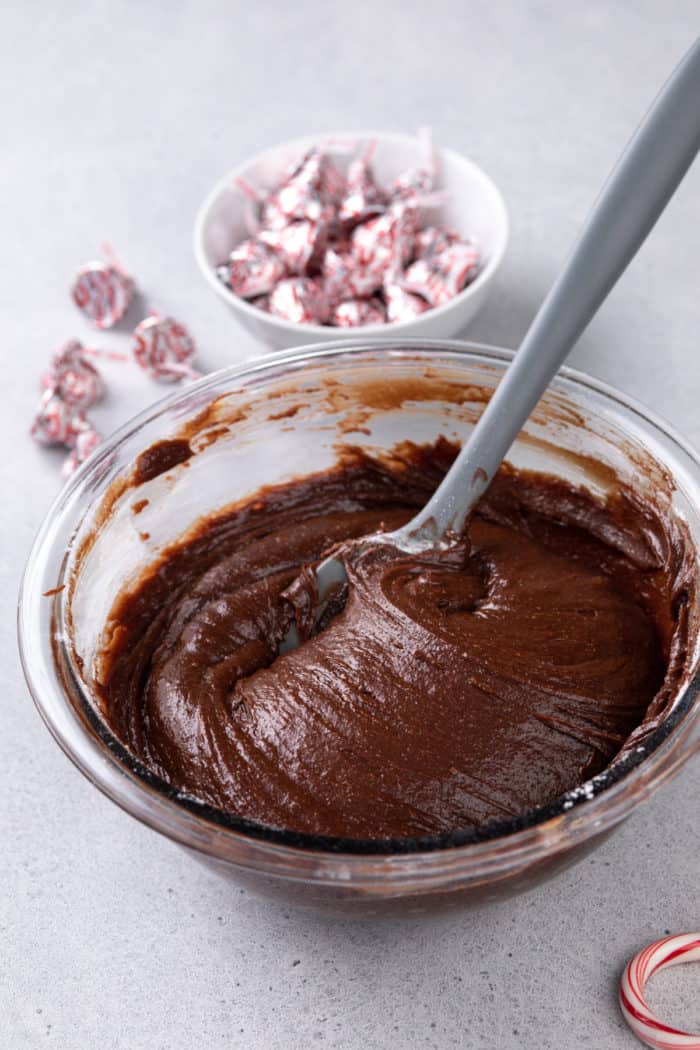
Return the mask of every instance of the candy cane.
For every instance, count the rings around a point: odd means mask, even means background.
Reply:
[[[700,961],[700,932],[670,936],[648,945],[629,962],[622,975],[619,992],[619,1001],[624,1018],[635,1035],[645,1044],[658,1050],[700,1050],[700,1034],[692,1034],[670,1026],[655,1015],[648,1005],[643,994],[646,983],[654,974],[667,967],[693,961]]]

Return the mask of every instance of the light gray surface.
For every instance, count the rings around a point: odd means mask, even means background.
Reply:
[[[189,247],[195,207],[215,178],[253,150],[308,131],[371,126],[407,130],[430,123],[438,141],[466,152],[489,171],[504,191],[512,219],[512,244],[492,301],[468,335],[511,346],[520,338],[611,163],[652,95],[698,29],[697,2],[479,3],[281,3],[16,3],[0,12],[0,126],[3,130],[0,249],[3,391],[1,476],[0,656],[6,669],[0,754],[2,848],[0,863],[0,1047],[154,1050],[223,1046],[293,1050],[298,1047],[629,1048],[639,1045],[623,1025],[614,996],[624,959],[651,938],[700,926],[700,761],[652,800],[589,860],[534,893],[470,914],[418,921],[350,924],[291,913],[231,888],[98,795],[58,751],[33,710],[18,668],[13,619],[21,566],[42,516],[58,487],[60,458],[36,448],[26,437],[39,375],[53,346],[65,337],[89,335],[65,294],[71,274],[108,237],[137,276],[148,300],[191,325],[207,369],[258,352],[198,277]],[[574,353],[573,363],[643,399],[698,443],[700,167],[695,166],[649,241]],[[110,399],[94,416],[106,431],[162,391],[114,364]],[[659,980],[653,994],[674,1019],[698,1026],[698,968],[685,967]],[[123,349],[127,337],[113,332],[92,342]]]

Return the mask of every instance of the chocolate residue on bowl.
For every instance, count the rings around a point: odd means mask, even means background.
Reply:
[[[172,439],[157,442],[144,451],[136,460],[133,476],[133,484],[140,485],[157,477],[178,465],[188,460],[193,454],[192,450],[188,441],[183,439]]]
[[[60,585],[43,592],[42,593],[42,597],[52,597],[61,593],[65,589],[65,583]]]
[[[333,544],[405,522],[428,497],[456,454],[456,447],[443,439],[428,448],[405,443],[381,458],[347,447],[336,469],[258,492],[243,504],[200,524],[183,543],[168,550],[114,605],[99,662],[101,709],[110,729],[153,774],[210,805],[267,826],[333,836],[372,838],[430,835],[513,817],[553,800],[600,771],[646,737],[668,712],[686,672],[696,557],[683,527],[667,510],[620,486],[602,498],[546,475],[503,467],[469,526],[459,563],[395,556],[380,547],[357,559],[350,542],[345,554],[350,583],[347,603],[325,630],[291,653],[276,659],[277,646],[293,614],[282,594],[303,567]]]

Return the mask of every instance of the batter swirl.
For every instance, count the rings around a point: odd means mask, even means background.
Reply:
[[[687,655],[686,608],[692,561],[679,528],[628,492],[602,503],[549,477],[502,469],[468,528],[461,558],[416,560],[379,546],[358,557],[348,543],[346,561],[350,585],[346,603],[324,630],[295,651],[276,659],[277,646],[294,612],[282,594],[303,567],[336,543],[403,524],[425,502],[455,453],[444,440],[392,467],[356,454],[330,474],[269,491],[209,525],[164,560],[114,609],[101,662],[104,714],[113,731],[158,776],[202,800],[265,825],[321,834],[369,838],[432,834],[513,816],[553,799],[605,767],[614,756],[654,726],[670,701]]]

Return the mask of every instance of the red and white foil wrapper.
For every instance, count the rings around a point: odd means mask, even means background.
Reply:
[[[440,253],[446,250],[455,243],[463,240],[456,232],[434,226],[427,226],[417,232],[414,243],[414,255],[418,258]]]
[[[670,966],[700,960],[700,932],[669,936],[649,945],[637,954],[628,964],[623,973],[619,990],[619,1002],[625,1020],[638,1039],[648,1046],[663,1050],[700,1050],[700,1033],[691,1033],[677,1028],[658,1017],[650,1008],[644,996],[644,989],[647,982],[653,975]]]
[[[321,193],[322,174],[325,158],[319,148],[313,148],[307,152],[300,162],[290,172],[280,187],[267,198],[261,209],[261,217],[262,225],[267,228],[280,228],[292,221],[305,220],[316,222],[322,219],[325,206]]]
[[[401,175],[389,185],[389,197],[394,201],[409,201],[417,197],[431,192],[434,186],[434,176],[430,171],[423,169],[417,169]]]
[[[405,266],[411,258],[415,236],[418,226],[418,210],[413,204],[406,202],[399,202],[380,215],[356,227],[352,235],[353,252],[359,264],[367,266],[381,266],[388,270],[399,262]]]
[[[385,276],[385,267],[376,263],[366,265],[359,263],[350,251],[339,252],[329,248],[325,253],[322,270],[325,290],[331,304],[348,299],[369,297],[381,289]]]
[[[114,263],[90,262],[80,268],[71,289],[71,297],[76,305],[90,322],[100,329],[110,328],[120,320],[126,312],[132,299],[134,288],[133,279]]]
[[[217,275],[236,295],[248,299],[269,293],[279,280],[283,278],[286,272],[284,262],[272,248],[254,239],[248,239],[236,247],[231,253],[228,260],[217,268]]]
[[[327,142],[308,150],[271,191],[260,190],[238,179],[237,186],[256,215],[252,236],[241,243],[217,269],[217,276],[234,293],[275,316],[298,323],[335,324],[351,326],[381,323],[377,316],[383,313],[385,322],[406,321],[455,296],[475,275],[479,266],[477,249],[452,231],[437,225],[425,225],[425,210],[444,203],[445,193],[436,190],[437,165],[429,134],[422,131],[423,161],[414,170],[403,173],[386,189],[374,179],[371,164],[376,143],[371,140],[351,162],[345,176],[330,155],[355,150],[356,143]]]
[[[421,195],[429,194],[435,188],[437,173],[437,160],[430,130],[426,128],[421,128],[419,134],[423,156],[423,162],[420,166],[403,173],[396,178],[389,186],[389,197],[393,200],[409,200]]]
[[[301,277],[292,277],[278,283],[269,295],[269,313],[288,321],[303,324],[325,324],[329,317],[329,301],[320,279]]]
[[[39,443],[46,446],[59,445],[71,446],[74,434],[75,413],[51,387],[44,392],[41,398],[38,411],[30,430],[31,436]]]
[[[318,186],[319,195],[326,206],[334,210],[340,208],[343,199],[347,191],[347,182],[345,177],[334,162],[327,155],[321,168]]]
[[[428,255],[413,262],[405,271],[402,283],[407,291],[418,293],[432,306],[441,306],[453,299],[477,274],[479,263],[479,253],[474,247],[463,242],[452,244],[441,252]]]
[[[30,429],[31,436],[39,443],[46,446],[62,445],[73,450],[64,464],[63,471],[64,475],[70,474],[79,464],[83,462],[100,442],[100,436],[91,423],[80,413],[75,412],[51,389],[47,389],[41,399],[39,409]]]
[[[352,299],[339,303],[332,311],[330,317],[330,323],[335,326],[342,327],[357,327],[365,325],[377,325],[386,323],[386,311],[381,301],[377,299]]]
[[[282,228],[260,231],[259,240],[276,253],[288,274],[301,275],[311,273],[319,269],[322,260],[328,233],[328,226],[326,221],[313,222],[307,221],[297,221]]]
[[[143,320],[135,329],[133,335],[133,354],[136,361],[154,380],[165,382],[173,382],[185,378],[194,379],[199,377],[199,373],[193,368],[191,363],[196,351],[194,340],[184,325],[172,318],[154,314]]]
[[[97,370],[87,357],[87,352],[79,340],[70,340],[54,354],[49,371],[42,376],[40,383],[42,391],[51,390],[68,406],[73,413],[85,411],[104,397],[105,391],[104,381]]]
[[[65,477],[70,476],[92,453],[99,446],[101,439],[100,435],[86,419],[78,419],[74,431],[74,442],[72,450],[63,465],[62,472]]]
[[[392,323],[411,320],[417,317],[429,309],[429,304],[418,295],[410,292],[396,283],[388,283],[384,288],[384,298],[386,306],[386,314],[387,322]]]
[[[370,162],[376,146],[376,140],[373,140],[362,154],[351,163],[348,170],[346,189],[338,211],[338,219],[341,224],[355,224],[383,211],[386,204],[386,196],[375,181]]]

